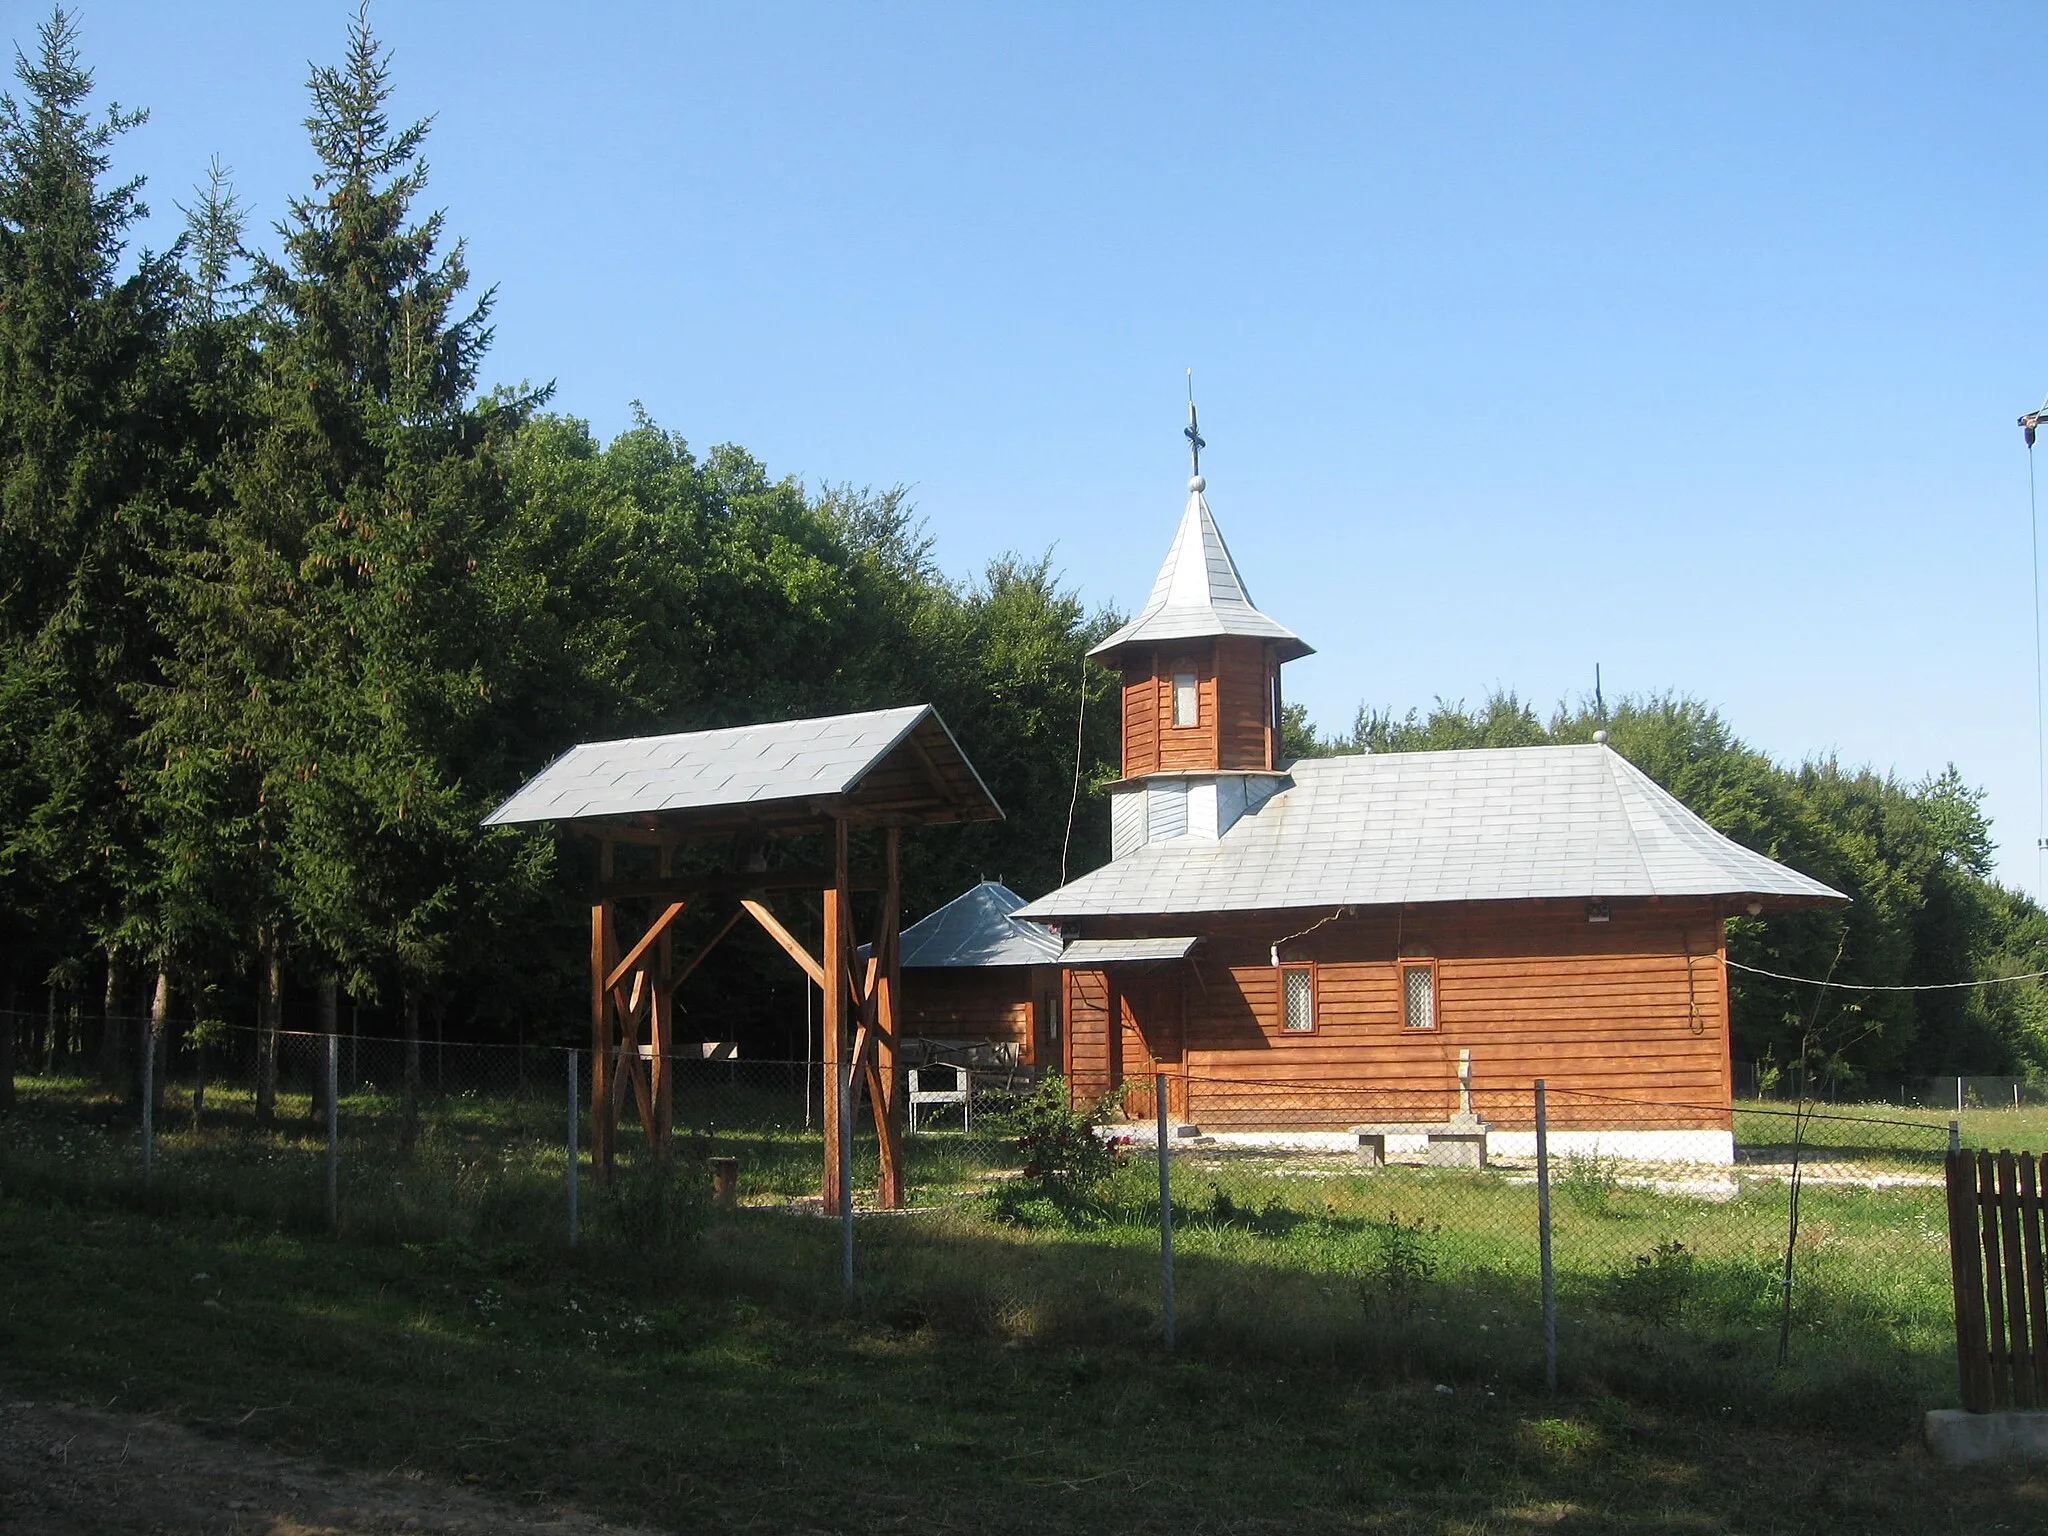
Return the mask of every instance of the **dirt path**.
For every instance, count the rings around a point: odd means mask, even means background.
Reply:
[[[334,1472],[233,1442],[211,1440],[157,1420],[20,1398],[0,1387],[0,1530],[11,1536],[380,1536],[403,1532],[460,1536],[514,1530],[544,1536],[645,1536],[640,1532],[561,1509],[513,1505],[470,1490],[404,1478]]]

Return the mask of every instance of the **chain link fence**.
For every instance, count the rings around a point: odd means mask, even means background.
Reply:
[[[1158,1083],[1136,1079],[1069,1119],[1104,1156],[1085,1170],[1047,1154],[1048,1101],[1030,1072],[921,1060],[902,1085],[914,1126],[903,1138],[908,1203],[924,1219],[861,1226],[862,1282],[922,1316],[949,1285],[974,1326],[1081,1335],[1113,1327],[1206,1336],[1216,1347],[1368,1354],[1475,1381],[1554,1369],[1580,1384],[1752,1393],[1802,1374],[1840,1400],[1943,1401],[1953,1393],[1953,1338],[1941,1162],[1948,1145],[2048,1150],[2048,1112],[1741,1100],[1731,1109],[1548,1088],[1527,1085],[1423,1088],[1174,1074],[1166,1079],[1163,1159]],[[0,1120],[0,1189],[384,1241],[561,1244],[631,1217],[614,1190],[590,1179],[587,1051],[282,1032],[269,1052],[257,1030],[184,1031],[151,1075],[155,1102],[145,1131],[139,1063],[105,1077],[93,1052],[17,1053],[17,1109]],[[764,1268],[795,1253],[758,1222],[775,1212],[820,1215],[824,1075],[819,1065],[685,1054],[671,1059],[677,1168],[734,1158],[740,1223],[720,1241],[728,1263],[758,1242]],[[853,1182],[865,1207],[877,1176],[876,1140],[864,1109],[854,1120]],[[650,1164],[629,1091],[621,1103],[617,1149],[625,1181]],[[1162,1273],[1157,1256],[1170,1227],[1173,1263]]]

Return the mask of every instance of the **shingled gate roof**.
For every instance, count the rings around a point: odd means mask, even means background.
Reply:
[[[1003,813],[935,710],[924,704],[853,714],[586,744],[571,748],[488,815],[485,825],[540,823],[613,823],[705,835],[748,829],[779,833],[822,830],[834,814],[877,823],[921,824],[1000,819]]]
[[[1192,481],[1185,513],[1145,606],[1135,619],[1093,648],[1088,655],[1101,658],[1130,645],[1214,636],[1243,636],[1275,641],[1282,662],[1313,653],[1311,648],[1290,631],[1254,607],[1197,481]]]
[[[1061,951],[1060,940],[1042,925],[1020,921],[1010,915],[1025,904],[1024,898],[997,881],[983,881],[903,930],[900,936],[900,964],[905,968],[941,968],[1049,964],[1057,961]]]
[[[1600,744],[1349,756],[1294,761],[1288,786],[1246,814],[1215,842],[1185,837],[1149,844],[1022,908],[1019,916],[1044,921],[1093,916],[1201,913],[1303,907],[1561,898],[1716,896],[1755,899],[1776,907],[1846,902],[1845,896],[1719,834],[1616,752]]]

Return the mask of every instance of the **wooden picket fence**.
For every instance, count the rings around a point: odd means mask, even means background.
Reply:
[[[2042,1180],[2048,1160],[2029,1153],[1951,1152],[1947,1156],[1946,1177],[1959,1371],[1963,1406],[1970,1411],[2048,1407],[2048,1291],[2044,1291]]]

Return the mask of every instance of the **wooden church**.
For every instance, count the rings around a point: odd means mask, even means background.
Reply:
[[[1732,1160],[1732,1084],[1723,920],[1733,915],[1843,902],[1842,894],[1723,837],[1605,744],[1281,760],[1282,668],[1311,647],[1254,606],[1195,474],[1178,530],[1143,611],[1091,653],[1122,676],[1122,773],[1113,786],[1110,862],[1014,912],[1061,934],[1058,1059],[1078,1100],[1136,1083],[1132,1113],[1147,1113],[1154,1074],[1167,1074],[1170,1115],[1221,1138],[1266,1136],[1298,1145],[1356,1146],[1358,1127],[1411,1128],[1478,1118],[1496,1154],[1528,1150],[1531,1084],[1548,1081],[1555,1144],[1639,1157]]]

